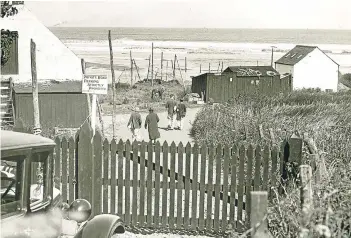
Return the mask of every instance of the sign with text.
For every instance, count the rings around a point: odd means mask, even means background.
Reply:
[[[93,94],[107,94],[108,89],[107,76],[108,75],[84,75],[83,81],[82,84],[82,93]]]

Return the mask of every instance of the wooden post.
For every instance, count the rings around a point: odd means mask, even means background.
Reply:
[[[302,138],[295,134],[293,134],[289,140],[289,161],[290,163],[294,162],[298,163],[298,166],[300,166],[302,161],[302,150],[303,142]]]
[[[311,166],[307,165],[301,165],[300,168],[300,174],[301,184],[300,195],[302,214],[301,220],[302,222],[302,226],[300,232],[300,236],[298,237],[308,237],[308,235],[309,231],[307,227],[309,223],[312,214],[313,206],[313,201],[312,180],[312,170]]]
[[[274,52],[274,48],[272,45],[271,58],[271,67],[273,67],[273,56]]]
[[[151,68],[152,66],[151,71],[151,77],[152,83],[151,84],[153,87],[153,42],[152,44],[152,64]]]
[[[90,94],[86,94],[88,108],[89,116],[91,116],[91,99]],[[85,61],[82,57],[81,62],[82,72],[83,76],[85,75],[86,71],[86,66]]]
[[[151,63],[151,56],[149,55],[148,65],[147,78],[147,82],[149,79],[150,65]]]
[[[134,65],[137,71],[137,76],[138,74],[139,82],[141,80],[139,72],[139,69],[137,65],[136,64],[135,60],[133,58]]]
[[[223,72],[223,60],[221,63],[221,72]]]
[[[209,65],[209,74],[211,71],[210,66],[210,62]]]
[[[266,191],[252,191],[251,194],[251,230],[252,228],[251,234],[252,238],[269,238],[273,237],[268,230],[267,219],[266,214],[267,216],[268,198],[268,192]]]
[[[162,82],[163,74],[163,52],[161,52],[161,80]]]
[[[264,135],[263,128],[262,124],[259,124],[259,129],[258,127],[259,131],[260,139],[264,139]]]
[[[187,71],[187,58],[185,56],[185,74]]]
[[[98,96],[96,102],[97,106],[98,114],[101,127],[101,133],[104,138],[104,125],[102,117],[102,108],[99,102]]]
[[[174,62],[173,69],[173,79],[175,79],[175,71],[177,58],[176,53],[174,57],[174,60],[173,64]]]
[[[35,135],[39,135],[41,134],[40,117],[39,111],[38,92],[37,72],[36,69],[36,45],[32,38],[30,42],[31,50],[31,64],[32,84],[32,88],[33,102],[34,122],[34,126],[33,131]]]
[[[200,74],[202,70],[201,69],[201,63],[200,66]]]
[[[111,36],[111,30],[109,30],[108,33],[109,46],[110,54],[110,62],[112,78],[112,83],[113,105],[112,118],[112,122],[113,138],[116,138],[115,131],[115,119],[116,121],[115,114],[116,109],[115,96],[115,77],[113,63],[113,54]],[[92,118],[94,113],[95,114],[92,106]],[[91,128],[93,129],[94,132],[95,130],[95,128]],[[93,102],[94,100],[94,95],[93,97]]]
[[[133,64],[132,53],[130,49],[130,58],[131,72],[131,88],[133,84]]]
[[[185,90],[185,86],[184,81],[182,75],[182,74],[178,60],[177,61],[177,62],[180,74],[183,86],[184,88],[184,92]]]
[[[165,62],[167,62],[166,67],[166,81],[168,81],[168,60]]]
[[[272,128],[269,128],[269,132],[271,140],[272,147],[275,143],[275,136]]]

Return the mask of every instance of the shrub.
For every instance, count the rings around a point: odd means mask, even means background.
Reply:
[[[272,127],[277,142],[281,142],[286,137],[286,133],[295,131],[306,132],[315,140],[318,148],[325,152],[326,165],[329,170],[329,180],[318,184],[319,194],[315,193],[314,201],[315,207],[310,221],[311,231],[317,232],[321,228],[321,224],[325,224],[331,232],[333,237],[351,237],[350,229],[351,225],[351,155],[349,151],[351,147],[350,137],[351,133],[351,93],[347,92],[339,93],[330,93],[302,90],[285,95],[261,96],[256,94],[246,95],[239,95],[224,105],[215,106],[205,106],[197,115],[192,126],[191,133],[197,143],[231,145],[235,142],[262,144],[268,143],[270,137],[267,129]],[[296,237],[300,226],[300,205],[299,194],[294,186],[286,188],[287,196],[283,197],[279,195],[270,201],[270,205],[268,217],[269,228],[274,237]],[[265,138],[261,139],[258,130],[259,125],[263,125]],[[303,162],[308,160],[307,154],[304,154]],[[311,234],[311,237],[318,237]]]

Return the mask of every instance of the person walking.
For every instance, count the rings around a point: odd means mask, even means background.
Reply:
[[[166,106],[168,114],[167,113],[168,125],[168,130],[173,130],[173,126],[175,115],[176,105],[176,101],[174,99],[174,94],[170,95],[170,100],[167,101]]]
[[[183,126],[183,122],[184,118],[186,115],[186,107],[184,103],[183,104],[183,99],[180,99],[180,103],[177,105],[176,110],[176,115],[177,127],[174,129],[182,130]]]
[[[140,129],[142,125],[142,121],[141,116],[139,112],[139,108],[138,107],[134,107],[130,116],[130,118],[127,125],[130,130],[131,130],[132,134],[132,143],[135,139],[136,140],[138,141],[140,138]]]
[[[155,143],[158,138],[160,138],[160,133],[158,127],[159,118],[157,114],[155,113],[154,112],[153,108],[149,108],[149,113],[146,118],[145,121],[145,129],[148,129],[149,137],[150,141],[153,143]]]

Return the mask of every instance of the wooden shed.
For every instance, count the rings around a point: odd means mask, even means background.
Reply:
[[[290,77],[282,77],[272,66],[247,66],[243,67],[239,66],[230,66],[224,70],[221,74],[206,73],[192,78],[192,92],[201,95],[203,92],[205,101],[206,103],[211,97],[216,102],[226,102],[230,99],[240,94],[251,93],[257,92],[263,95],[270,95],[276,93],[291,92],[291,84]]]
[[[79,128],[89,116],[89,111],[87,98],[86,94],[82,94],[82,81],[53,81],[40,82],[38,86],[39,100],[40,123],[43,129],[51,129],[55,127],[66,128]],[[34,125],[32,86],[30,83],[14,83],[14,102],[15,118],[21,118],[25,125]]]

